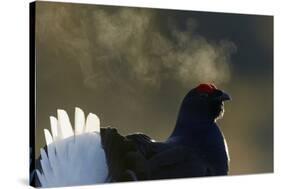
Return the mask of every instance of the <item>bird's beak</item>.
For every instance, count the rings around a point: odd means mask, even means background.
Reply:
[[[231,96],[225,92],[224,91],[220,91],[222,92],[220,96],[216,97],[216,100],[221,101],[223,101],[232,100]]]

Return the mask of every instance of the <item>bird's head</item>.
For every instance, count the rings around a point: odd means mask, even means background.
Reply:
[[[188,92],[184,99],[182,103],[180,112],[181,116],[185,119],[185,117],[189,119],[198,120],[206,119],[214,121],[223,116],[224,110],[224,101],[231,100],[231,98],[227,93],[223,91],[218,89],[215,85],[211,84],[205,84],[205,83],[199,85]]]

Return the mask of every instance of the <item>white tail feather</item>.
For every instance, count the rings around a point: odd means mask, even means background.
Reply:
[[[52,132],[53,140],[54,141],[56,141],[58,138],[58,122],[56,118],[52,116],[50,116],[51,131]]]
[[[85,117],[84,113],[81,109],[76,107],[75,110],[75,135],[79,135],[79,134],[83,133],[84,128],[85,124]]]
[[[71,124],[69,118],[67,114],[64,110],[59,110],[61,109],[57,110],[58,120],[60,133],[62,137],[62,138],[66,138],[72,136],[73,136],[73,130],[71,126]]]
[[[100,121],[99,119],[95,114],[89,113],[88,117],[87,115],[86,125],[85,132],[100,132]]]
[[[53,142],[53,138],[50,133],[49,130],[45,129],[44,130],[45,140],[47,145],[51,144]]]
[[[52,135],[46,128],[44,131],[47,147],[47,155],[45,150],[41,149],[41,159],[40,161],[42,169],[42,173],[36,169],[36,171],[42,187],[48,187],[67,186],[100,183],[106,182],[106,179],[108,175],[108,167],[107,167],[105,154],[101,144],[100,133],[100,123],[99,119],[96,115],[91,113],[87,117],[86,122],[84,112],[79,108],[75,108],[75,136],[68,116],[64,110],[58,110],[58,120],[54,117],[50,117]]]

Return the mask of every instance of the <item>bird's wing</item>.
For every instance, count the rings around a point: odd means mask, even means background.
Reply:
[[[133,171],[136,173],[139,180],[156,179],[181,178],[188,177],[205,176],[207,173],[207,166],[203,157],[198,152],[198,151],[190,147],[180,145],[172,143],[158,142],[155,141],[146,135],[139,133],[126,136],[134,145],[136,150],[134,153],[128,153],[128,162],[133,162]]]
[[[138,151],[140,151],[146,159],[152,158],[151,157],[155,154],[162,150],[160,149],[163,145],[160,144],[162,143],[155,142],[153,139],[146,135],[142,133],[137,133],[135,134],[131,134],[126,136],[126,138],[133,142]]]
[[[58,119],[54,117],[50,117],[52,135],[47,129],[44,130],[46,142],[46,147],[40,151],[39,166],[37,166],[36,173],[42,187],[49,187],[68,186],[101,183],[106,181],[108,174],[108,169],[105,154],[101,144],[101,140],[99,131],[100,129],[99,120],[97,116],[93,114],[89,114],[85,122],[84,112],[80,109],[76,107],[75,112],[75,135],[74,133],[67,113],[63,110],[58,110]]]
[[[177,147],[169,148],[166,150],[160,152],[154,155],[150,160],[151,165],[162,166],[167,166],[178,163],[179,162],[183,162],[186,158],[188,155],[185,148],[181,146],[175,146]],[[178,153],[178,157],[177,155]]]
[[[110,181],[113,182],[120,181],[124,181],[135,180],[131,177],[127,177],[126,171],[129,169],[128,164],[128,158],[126,157],[129,152],[135,151],[135,149],[132,142],[130,141],[125,137],[119,134],[115,128],[112,128],[108,127],[106,128],[101,128],[101,134],[102,144],[106,155],[109,172]]]
[[[180,146],[174,146],[176,147],[169,148],[154,155],[149,161],[150,168],[152,179],[159,179],[178,178],[191,177],[206,176],[207,172],[207,166],[204,160],[194,149],[186,147]]]
[[[141,159],[139,154],[135,160],[139,161],[135,165],[142,165],[137,167],[134,171],[139,173],[148,175],[147,177],[142,177],[145,179],[159,179],[166,178],[164,179],[173,178],[179,178],[201,176],[206,176],[207,166],[204,160],[198,152],[193,148],[180,145],[172,143],[160,142],[156,142],[148,136],[141,133],[125,136],[134,143],[137,150],[145,159]],[[147,171],[149,173],[143,173]]]

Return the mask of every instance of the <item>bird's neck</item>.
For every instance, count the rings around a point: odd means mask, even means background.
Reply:
[[[192,135],[199,132],[199,133],[203,130],[207,128],[212,126],[215,122],[215,120],[209,116],[202,114],[195,115],[189,116],[185,113],[181,113],[183,114],[179,114],[175,127],[169,138],[187,136]]]

